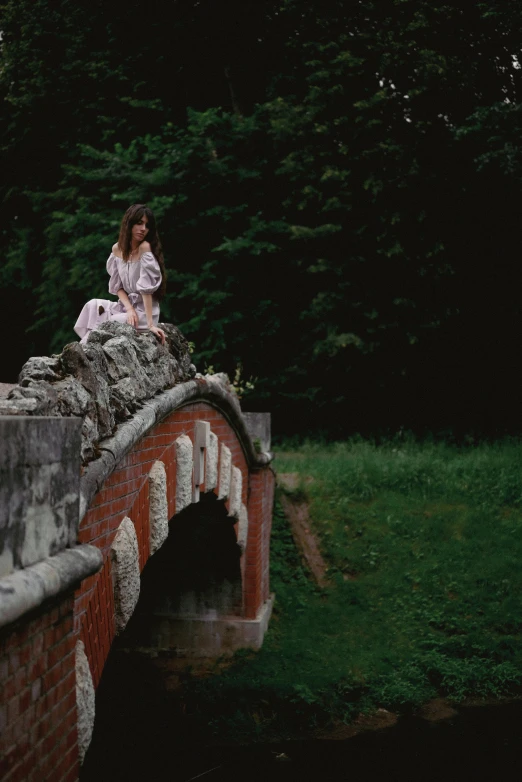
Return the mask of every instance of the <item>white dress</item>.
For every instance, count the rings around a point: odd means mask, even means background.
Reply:
[[[137,261],[125,261],[111,252],[107,262],[107,270],[110,276],[108,289],[110,294],[116,294],[121,289],[125,290],[138,317],[138,331],[144,331],[148,330],[146,314],[142,294],[154,294],[160,286],[162,278],[159,264],[152,252],[148,251],[142,254]],[[88,334],[102,323],[111,320],[115,320],[123,323],[127,323],[127,314],[125,308],[121,302],[101,299],[92,299],[84,306],[74,327],[74,331],[78,334],[82,343],[86,341]],[[153,296],[152,303],[152,317],[154,325],[158,324],[160,310],[159,303]]]

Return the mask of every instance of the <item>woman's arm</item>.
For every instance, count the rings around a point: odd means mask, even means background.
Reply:
[[[117,296],[123,305],[127,313],[127,322],[136,329],[138,326],[138,318],[137,314],[132,305],[126,292],[122,287],[117,292]]]
[[[165,334],[162,329],[159,328],[154,325],[152,315],[152,294],[147,294],[143,293],[142,297],[147,320],[148,329],[153,333],[160,339],[162,344],[165,344]]]

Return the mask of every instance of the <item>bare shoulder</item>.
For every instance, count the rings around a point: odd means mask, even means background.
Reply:
[[[112,252],[115,254],[119,252],[119,247],[118,243],[115,243],[112,247]]]
[[[149,242],[145,241],[143,241],[140,245],[140,254],[142,254],[146,252],[151,252],[151,247]]]

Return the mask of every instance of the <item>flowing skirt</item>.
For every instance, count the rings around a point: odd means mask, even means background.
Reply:
[[[86,303],[82,310],[73,329],[80,338],[80,343],[84,345],[90,332],[95,329],[101,324],[110,320],[114,320],[123,323],[127,323],[127,314],[121,303],[108,300],[98,299],[93,299]]]
[[[123,323],[127,323],[127,312],[121,302],[101,299],[92,299],[85,304],[74,327],[74,331],[80,338],[80,343],[84,344],[90,332],[98,327],[102,323],[113,320]],[[142,296],[136,292],[127,294],[138,318],[138,331],[148,331],[148,325]],[[152,303],[152,320],[155,326],[159,320],[160,310],[159,303],[153,296]]]

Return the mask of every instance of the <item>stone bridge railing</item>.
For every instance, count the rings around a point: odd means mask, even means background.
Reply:
[[[132,417],[143,403],[164,390],[195,377],[197,371],[191,361],[189,345],[177,328],[169,324],[162,324],[167,336],[166,346],[162,346],[150,332],[138,333],[130,326],[110,321],[92,333],[85,347],[77,343],[68,344],[61,354],[50,357],[35,357],[28,360],[21,370],[18,382],[0,402],[0,415],[17,415],[78,417],[82,419],[81,440],[81,458],[84,465],[98,456],[97,443],[113,435],[118,424]]]

